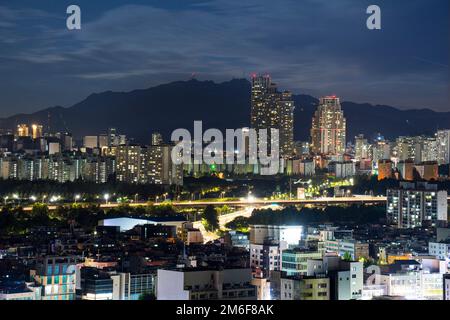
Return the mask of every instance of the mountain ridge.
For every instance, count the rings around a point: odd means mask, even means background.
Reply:
[[[149,143],[151,132],[157,131],[162,132],[166,140],[170,139],[171,132],[179,127],[192,130],[193,120],[203,120],[204,131],[208,128],[217,128],[221,130],[249,126],[250,116],[250,82],[245,79],[234,79],[219,83],[209,80],[201,81],[193,79],[186,81],[178,81],[162,84],[145,89],[137,89],[130,91],[107,91],[91,94],[79,102],[69,107],[54,106],[29,114],[23,113],[0,119],[0,127],[4,129],[14,129],[18,123],[40,123],[54,131],[70,131],[78,138],[87,135],[95,135],[106,132],[108,127],[116,127],[119,132],[135,138],[137,142]],[[439,128],[448,128],[450,121],[450,112],[437,112],[427,108],[402,110],[386,105],[342,101],[342,106],[347,122],[347,141],[353,140],[356,134],[363,133],[369,138],[373,138],[379,133],[390,139],[403,135],[432,134]],[[306,94],[292,94],[296,107],[294,113],[294,130],[296,140],[308,141],[312,117],[319,99]]]

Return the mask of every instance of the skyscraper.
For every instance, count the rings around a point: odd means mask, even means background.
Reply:
[[[35,139],[41,138],[43,135],[43,126],[41,125],[33,124],[32,127],[32,138]]]
[[[289,91],[279,92],[275,83],[273,83],[269,75],[259,76],[254,75],[252,79],[251,112],[251,127],[256,130],[263,129],[269,129],[273,128],[279,130],[279,138],[280,156],[287,157],[293,154],[294,150],[293,118],[294,104],[292,100],[292,95]],[[268,148],[270,148],[270,140],[268,141]],[[270,138],[270,131],[268,131],[268,137]]]
[[[281,99],[278,103],[279,123],[279,131],[280,143],[280,154],[283,156],[291,156],[294,152],[294,131],[293,127],[294,123],[294,103],[292,100],[292,95],[290,91],[286,91],[281,94]]]
[[[29,136],[29,129],[28,125],[24,124],[20,124],[18,125],[17,126],[17,136],[20,137],[25,137]]]
[[[318,154],[339,155],[345,153],[346,133],[346,121],[341,107],[339,98],[335,96],[328,96],[320,99],[319,105],[313,117],[312,122],[311,136],[312,140],[311,151]]]

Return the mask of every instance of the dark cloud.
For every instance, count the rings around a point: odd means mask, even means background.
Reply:
[[[194,1],[155,2],[129,1],[115,0],[101,6],[81,1],[83,20],[82,31],[72,32],[64,29],[64,9],[58,14],[48,6],[36,7],[0,5],[0,84],[6,93],[0,101],[1,113],[5,115],[21,111],[29,112],[45,106],[58,104],[67,105],[76,102],[89,93],[105,90],[131,90],[174,80],[187,79],[194,71],[201,79],[225,80],[235,77],[246,77],[252,72],[269,72],[282,87],[298,92],[320,95],[334,93],[346,100],[363,101],[409,107],[429,107],[438,110],[449,110],[448,83],[448,0],[377,1],[382,9],[382,31],[370,31],[365,27],[366,9],[371,2],[363,0],[327,1],[323,0],[239,1],[230,0]]]

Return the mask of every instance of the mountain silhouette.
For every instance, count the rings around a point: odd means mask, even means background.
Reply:
[[[185,128],[193,132],[193,120],[202,120],[204,130],[211,128],[225,129],[249,126],[250,118],[250,97],[251,83],[245,79],[236,79],[220,83],[209,81],[199,81],[194,79],[187,81],[177,81],[145,89],[126,92],[114,92],[110,91],[92,94],[82,101],[68,108],[58,106],[49,108],[30,114],[19,114],[6,118],[0,119],[0,127],[4,129],[13,129],[20,123],[41,123],[46,130],[71,132],[78,140],[85,135],[95,135],[107,132],[108,127],[112,127],[141,143],[149,143],[152,132],[158,131],[162,133],[166,141],[170,139],[171,132],[178,128]],[[390,139],[403,135],[433,134],[438,128],[449,128],[450,120],[450,112],[437,112],[427,109],[400,110],[390,106],[365,104],[343,101],[342,105],[347,122],[347,141],[353,140],[355,135],[362,133],[369,138],[373,138],[379,133]],[[296,140],[308,141],[312,117],[318,103],[318,99],[309,95],[301,94],[294,94],[295,107],[294,123]]]

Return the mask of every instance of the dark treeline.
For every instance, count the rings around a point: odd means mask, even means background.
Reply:
[[[65,227],[74,226],[83,228],[86,231],[92,231],[98,223],[98,221],[107,218],[114,218],[126,216],[139,218],[146,217],[157,217],[178,216],[179,214],[172,206],[168,205],[131,207],[124,205],[114,208],[105,210],[96,205],[87,205],[76,204],[60,206],[55,210],[49,210],[46,204],[37,203],[33,207],[32,211],[25,212],[21,207],[3,207],[0,213],[0,235],[17,234],[15,235],[26,233],[30,228],[37,227]]]
[[[384,221],[385,215],[385,206],[375,206],[353,205],[348,207],[336,206],[330,206],[323,209],[315,208],[304,208],[298,209],[294,207],[287,207],[281,210],[264,209],[254,210],[252,214],[249,218],[239,217],[227,224],[227,228],[234,229],[245,229],[251,224],[295,225],[299,224],[302,225],[320,223],[336,223],[356,224],[379,223]]]
[[[400,184],[399,180],[393,179],[385,179],[378,182],[378,176],[376,175],[369,176],[365,175],[361,175],[354,178],[354,185],[352,189],[353,194],[364,194],[372,192],[374,196],[375,195],[386,195],[386,190],[392,188],[398,188]]]
[[[398,188],[400,185],[400,181],[395,179],[385,179],[378,182],[378,176],[376,175],[369,176],[365,175],[355,176],[354,181],[355,181],[352,190],[354,194],[363,194],[371,192],[375,195],[386,195],[386,190],[389,189]],[[437,183],[439,189],[446,190],[450,191],[450,183],[449,179],[444,181],[430,181],[430,183]]]
[[[79,181],[60,183],[56,181],[48,180],[29,181],[25,180],[16,180],[12,179],[4,180],[0,179],[0,197],[16,193],[25,198],[32,196],[40,198],[44,195],[52,195],[57,194],[70,200],[77,194],[84,195],[89,198],[106,193],[115,194],[118,196],[124,196],[133,197],[137,194],[145,199],[148,197],[153,197],[167,191],[166,187],[159,185],[152,185],[148,184],[144,185],[130,184],[112,181],[104,184],[98,184],[93,182]]]

